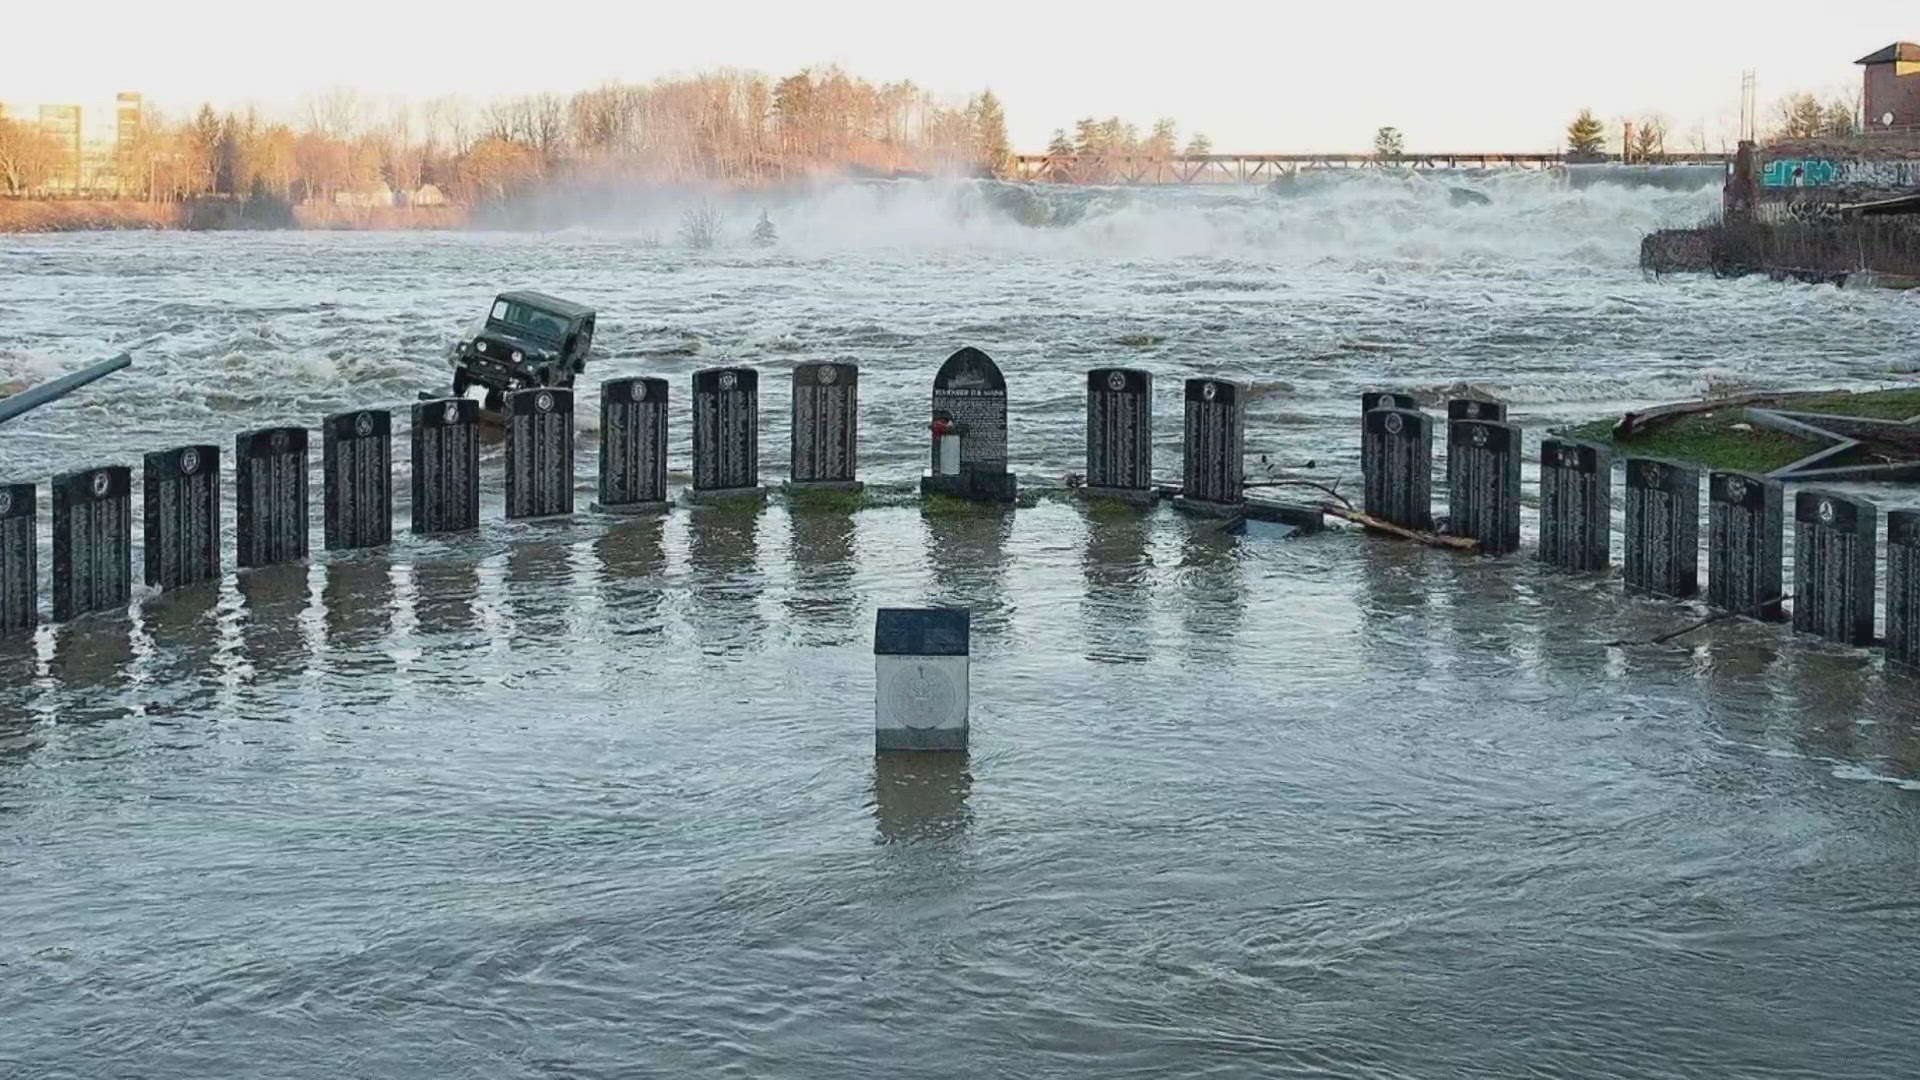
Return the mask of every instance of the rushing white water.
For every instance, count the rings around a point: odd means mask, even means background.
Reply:
[[[1237,538],[1167,511],[1115,514],[1049,498],[1014,512],[922,513],[902,496],[847,510],[680,511],[660,519],[502,523],[492,450],[482,531],[238,574],[0,645],[0,1075],[28,1077],[1176,1076],[1477,1077],[1899,1076],[1920,1054],[1910,989],[1920,977],[1920,682],[1875,658],[1742,620],[1705,625],[1670,647],[1621,648],[1698,618],[1687,606],[1622,596],[1617,581],[1338,533],[1279,543]],[[1030,190],[968,183],[849,185],[723,205],[721,246],[696,253],[672,244],[690,199],[630,199],[560,233],[116,234],[0,238],[0,378],[35,380],[125,347],[136,366],[0,430],[0,476],[24,479],[362,405],[399,407],[447,383],[442,348],[502,287],[534,286],[597,306],[601,338],[586,381],[644,372],[672,379],[675,472],[687,467],[687,375],[718,362],[761,366],[765,479],[784,473],[787,369],[820,358],[861,364],[862,474],[885,488],[919,474],[931,373],[961,343],[992,352],[1010,380],[1013,465],[1036,485],[1081,467],[1085,367],[1125,363],[1157,374],[1160,472],[1178,471],[1179,380],[1208,373],[1252,382],[1248,453],[1354,478],[1360,390],[1475,385],[1509,401],[1528,431],[1722,385],[1863,387],[1910,380],[1919,356],[1915,297],[1753,281],[1645,280],[1634,266],[1640,233],[1709,214],[1717,193],[1561,186],[1540,174],[1466,178],[1491,204],[1456,205],[1447,179],[1364,176],[1283,198],[1253,191]],[[974,611],[973,745],[966,757],[872,755],[871,612],[895,604],[962,604]],[[580,403],[582,502],[594,470],[593,393]],[[769,250],[747,242],[763,207],[781,234]]]

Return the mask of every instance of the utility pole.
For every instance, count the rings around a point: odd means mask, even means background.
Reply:
[[[1756,81],[1755,72],[1750,69],[1742,74],[1740,141],[1754,141],[1756,126],[1755,106],[1756,96]]]

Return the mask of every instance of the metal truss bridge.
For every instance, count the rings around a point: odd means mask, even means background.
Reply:
[[[1157,156],[1130,154],[1060,155],[1016,155],[1014,179],[1029,182],[1075,184],[1160,185],[1265,183],[1298,171],[1391,167],[1421,171],[1465,169],[1550,169],[1568,164],[1565,155],[1557,153],[1473,153],[1402,154],[1385,159],[1372,154],[1221,154]],[[1663,156],[1657,164],[1722,164],[1732,159],[1728,154],[1688,154]]]

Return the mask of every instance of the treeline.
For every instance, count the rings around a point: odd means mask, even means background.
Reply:
[[[1850,137],[1861,133],[1856,102],[1838,96],[1824,101],[1809,93],[1794,93],[1777,100],[1772,108],[1772,122],[1763,135],[1768,142]],[[1656,164],[1669,159],[1669,122],[1665,116],[1655,113],[1621,120],[1621,161]],[[1568,153],[1576,159],[1598,159],[1605,156],[1609,141],[1607,129],[1590,109],[1583,109],[1567,127],[1566,142]],[[1695,129],[1689,149],[1702,153],[1710,152],[1706,130],[1702,127]]]
[[[1203,134],[1194,134],[1184,149],[1180,149],[1176,121],[1164,118],[1158,121],[1143,139],[1135,125],[1123,121],[1117,116],[1104,120],[1085,118],[1078,121],[1071,136],[1065,129],[1055,129],[1047,149],[1048,155],[1101,156],[1142,156],[1161,160],[1180,154],[1204,155],[1212,152],[1211,140]]]
[[[393,192],[401,201],[430,184],[452,201],[471,203],[499,200],[554,180],[625,180],[763,184],[851,168],[880,172],[1003,174],[1012,158],[1001,102],[988,90],[957,106],[944,105],[911,82],[875,84],[832,67],[806,70],[777,80],[756,73],[722,72],[636,84],[609,84],[569,95],[539,94],[478,107],[456,98],[384,106],[347,90],[308,101],[302,122],[272,121],[251,112],[216,112],[210,105],[177,122],[150,111],[118,148],[111,166],[113,188],[123,196],[164,202],[207,195],[271,197],[297,202],[331,201],[343,193]],[[0,122],[0,191],[31,194],[59,176],[62,154],[25,124]]]

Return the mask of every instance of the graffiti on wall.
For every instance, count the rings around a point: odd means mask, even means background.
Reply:
[[[1895,189],[1920,188],[1920,160],[1838,160],[1819,158],[1777,159],[1766,162],[1761,175],[1762,186],[1769,188],[1814,187],[1853,187]]]

